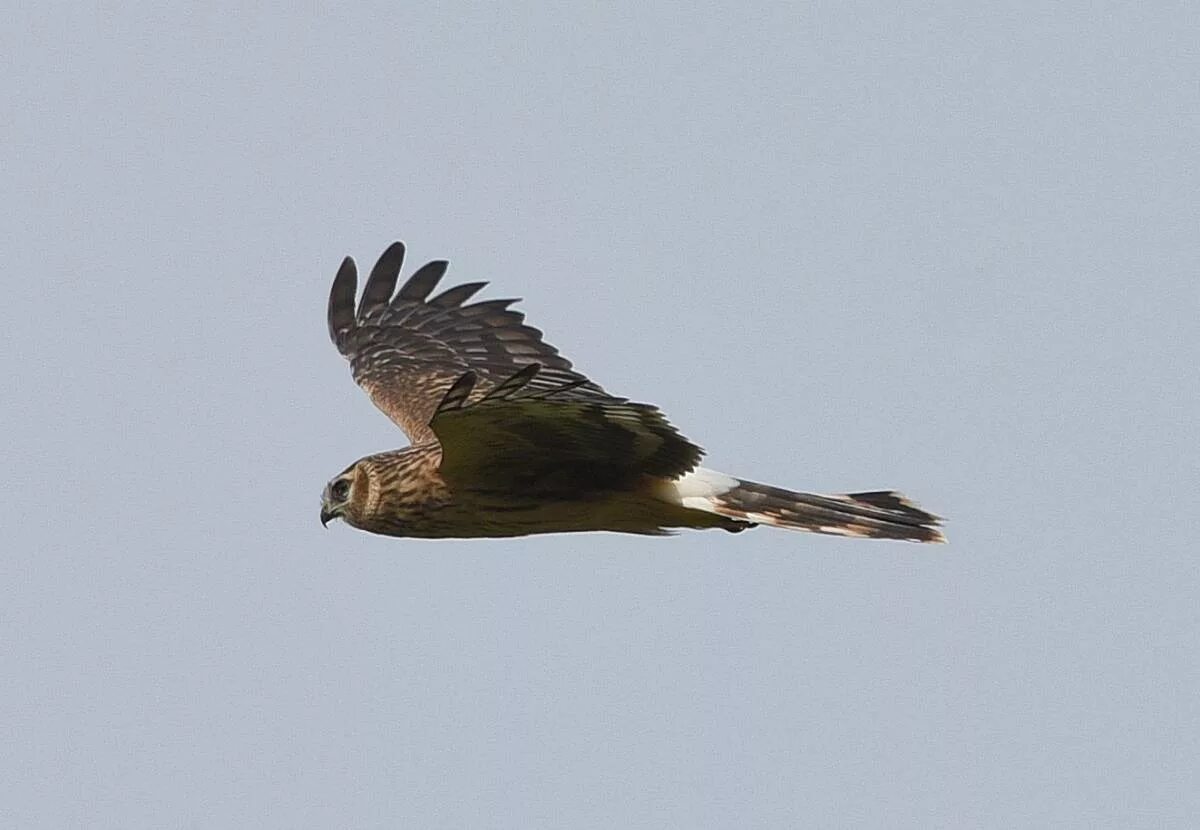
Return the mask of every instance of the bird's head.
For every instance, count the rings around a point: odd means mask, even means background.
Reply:
[[[369,459],[360,459],[328,482],[323,492],[320,518],[323,526],[327,526],[330,520],[339,518],[356,527],[364,515],[371,495],[371,473]]]
[[[330,520],[339,518],[354,527],[376,533],[397,536],[423,536],[422,524],[450,501],[449,494],[438,473],[441,449],[435,444],[426,446],[376,454],[360,459],[328,482],[322,495],[321,522],[327,525]]]

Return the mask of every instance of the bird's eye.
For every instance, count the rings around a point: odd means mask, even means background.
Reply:
[[[335,482],[331,489],[332,496],[338,501],[343,501],[348,497],[350,490],[350,481],[343,479]]]

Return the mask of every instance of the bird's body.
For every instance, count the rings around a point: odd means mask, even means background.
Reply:
[[[697,466],[702,450],[682,436],[655,407],[611,395],[577,371],[503,300],[464,304],[483,284],[461,285],[429,298],[447,265],[439,260],[417,270],[393,297],[405,248],[397,242],[379,258],[355,310],[356,268],[347,257],[334,282],[328,311],[331,337],[374,402],[409,434],[413,446],[360,459],[328,483],[323,497],[322,522],[338,517],[361,529],[383,535],[422,538],[512,537],[532,534],[598,531],[661,535],[675,528],[719,528],[735,532],[760,524],[839,535],[942,542],[938,519],[889,490],[833,496],[794,492],[743,480]]]
[[[533,495],[485,486],[452,488],[440,474],[441,447],[428,445],[374,455],[360,460],[342,475],[354,475],[353,497],[339,516],[360,529],[383,535],[422,538],[468,538],[524,536],[529,534],[604,531],[656,535],[677,527],[723,527],[734,531],[750,526],[746,522],[683,507],[677,499],[672,504],[670,483],[649,476],[625,486],[601,489],[577,488]]]

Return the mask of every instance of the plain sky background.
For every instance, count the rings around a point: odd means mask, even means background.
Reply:
[[[320,14],[150,5],[9,9],[0,37],[3,434],[4,510],[0,567],[0,826],[16,828],[787,828],[1180,828],[1200,826],[1200,287],[1200,13],[1192,2],[975,4],[877,1],[695,8],[667,3],[335,6]],[[608,389],[656,404],[709,451],[707,465],[761,481],[825,491],[896,487],[948,519],[949,547],[931,547],[779,533],[691,533],[666,540],[600,535],[435,543],[375,537],[317,521],[323,484],[355,458],[405,441],[354,385],[325,331],[327,285],[346,253],[365,267],[395,238],[409,243],[410,263],[451,258],[450,282],[492,279],[488,296],[522,296],[531,323]]]

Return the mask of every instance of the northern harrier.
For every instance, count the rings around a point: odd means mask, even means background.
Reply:
[[[383,253],[371,272],[356,309],[357,271],[353,260],[347,256],[333,281],[328,310],[329,335],[374,403],[409,435],[411,447],[361,458],[329,482],[323,493],[321,523],[337,518],[365,531],[401,537],[508,537],[542,533],[601,531],[664,535],[672,528],[719,528],[735,533],[758,524],[837,535],[928,542],[943,542],[938,519],[891,490],[829,495],[794,492],[729,476],[697,466],[703,451],[679,433],[656,407],[611,395],[578,371],[510,306],[516,299],[467,303],[486,283],[465,283],[431,296],[449,263],[435,260],[419,268],[395,291],[406,248],[398,241]]]

